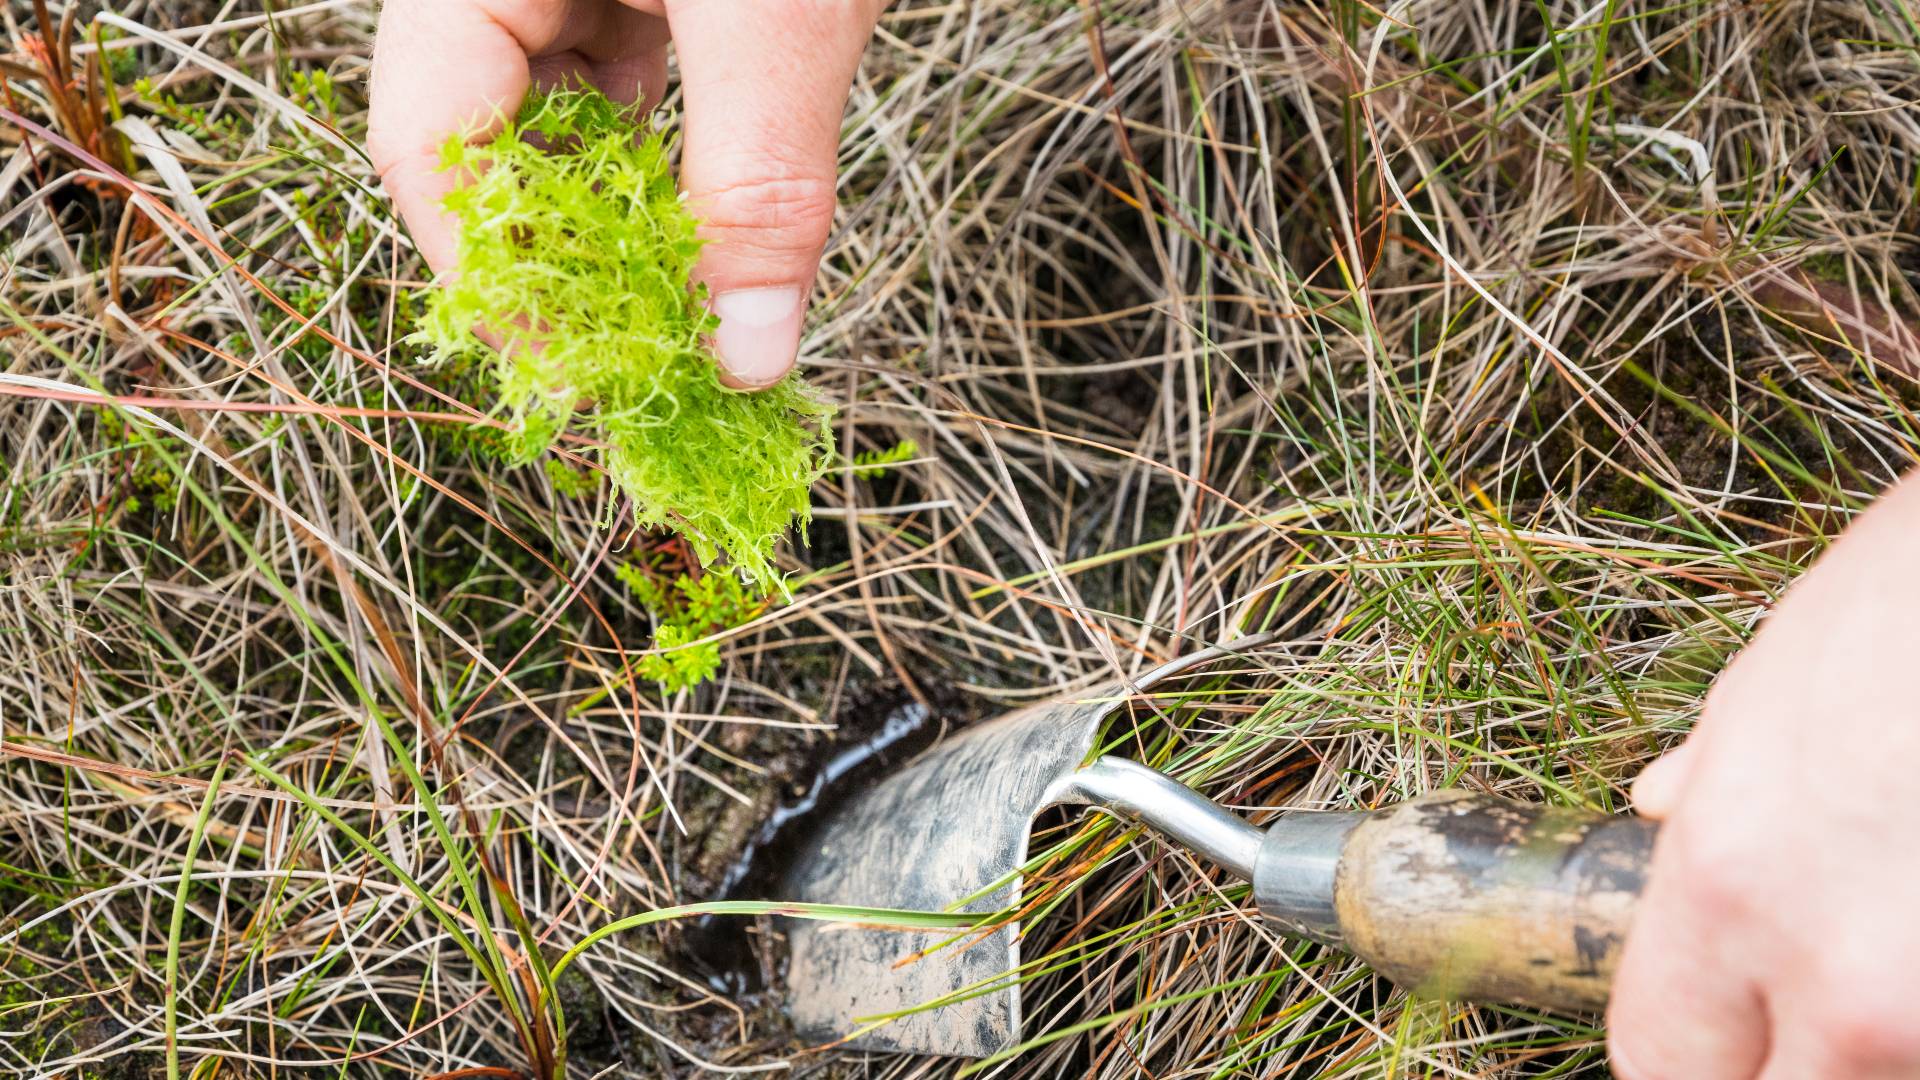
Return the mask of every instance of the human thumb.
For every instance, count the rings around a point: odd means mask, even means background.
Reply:
[[[1631,794],[1634,810],[1642,816],[1656,820],[1665,820],[1678,805],[1698,755],[1696,735],[1645,767],[1633,783]]]
[[[852,80],[881,5],[874,3],[803,3],[792,0],[683,0],[666,8],[678,58],[685,105],[685,137],[681,182],[707,242],[695,275],[708,289],[719,326],[712,340],[727,383],[753,389],[777,382],[794,364],[811,285],[833,220],[841,121]]]

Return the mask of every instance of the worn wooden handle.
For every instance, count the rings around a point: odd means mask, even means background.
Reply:
[[[1449,790],[1363,817],[1347,836],[1334,877],[1334,914],[1344,946],[1392,980],[1426,994],[1451,999],[1523,1004],[1574,1011],[1604,1008],[1615,965],[1642,887],[1657,827],[1649,821],[1529,804]]]

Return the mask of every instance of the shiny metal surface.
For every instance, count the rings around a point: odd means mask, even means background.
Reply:
[[[1147,827],[1244,880],[1251,881],[1264,838],[1264,832],[1163,773],[1134,762],[1105,755],[1089,765],[1057,779],[1043,797],[1043,804],[1091,805]]]
[[[1181,657],[1128,683],[1113,683],[975,726],[932,748],[908,767],[841,806],[796,856],[780,898],[810,902],[921,910],[1001,911],[1017,906],[1033,816],[1054,801],[1084,801],[1094,790],[1055,786],[1081,772],[1108,715],[1163,678],[1271,640],[1264,634]],[[1012,1045],[1021,1037],[1021,1010],[1017,984],[983,989],[1019,966],[1019,925],[1012,922],[983,937],[797,921],[789,923],[788,1009],[800,1033],[824,1041],[844,1039],[876,1015],[919,1009],[846,1041],[853,1048],[983,1057]],[[1091,784],[1115,782],[1121,798],[1161,805],[1171,798],[1181,830],[1248,867],[1260,834],[1215,806],[1210,813],[1189,805],[1200,796],[1161,776],[1176,792],[1147,784],[1118,761],[1093,771]],[[934,1008],[922,1008],[966,989],[974,992]]]
[[[841,808],[796,858],[784,898],[799,901],[938,911],[1009,878],[959,910],[990,913],[1017,905],[1021,889],[1016,871],[1027,861],[1029,829],[1050,785],[1088,756],[1101,720],[1125,698],[1117,687],[1104,687],[1087,698],[1023,711],[973,728],[933,748],[912,765]],[[858,1030],[862,1018],[923,1006],[1011,971],[1019,962],[1018,927],[1010,924],[980,939],[950,931],[907,931],[797,921],[789,925],[788,1008],[799,1032],[826,1042]],[[1021,1018],[1018,988],[1009,986],[899,1018],[849,1041],[852,1047],[983,1057],[1011,1045],[1019,1038]]]
[[[1295,934],[1336,946],[1343,944],[1335,907],[1336,870],[1349,835],[1369,815],[1358,812],[1297,812],[1286,815],[1265,833],[1252,876],[1255,903],[1263,915]]]

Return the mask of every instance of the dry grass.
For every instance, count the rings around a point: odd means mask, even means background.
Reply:
[[[1913,284],[1920,31],[1904,6],[1846,1],[1361,6],[1004,0],[903,5],[887,16],[848,110],[842,220],[822,275],[806,374],[842,405],[845,454],[918,443],[912,463],[821,484],[812,546],[791,553],[797,599],[730,633],[721,681],[667,700],[622,675],[651,629],[610,568],[675,546],[606,522],[605,485],[581,497],[488,454],[487,400],[466,372],[422,370],[404,335],[422,275],[359,156],[371,9],[327,0],[279,11],[140,1],[116,18],[78,12],[72,34],[118,36],[45,77],[32,8],[12,4],[0,140],[0,444],[10,468],[0,510],[0,1070],[16,1075],[526,1074],[556,1067],[562,1005],[570,1070],[684,1076],[714,1066],[885,1077],[951,1074],[958,1063],[807,1054],[765,1003],[713,999],[652,929],[602,943],[553,988],[538,962],[615,917],[700,897],[783,779],[864,686],[963,687],[988,712],[1262,626],[1284,639],[1227,676],[1198,680],[1133,735],[1135,751],[1247,809],[1368,805],[1446,784],[1619,808],[1626,779],[1687,727],[1708,681],[1800,565],[1915,457]],[[1034,1047],[1000,1072],[1024,1076],[1544,1076],[1602,1072],[1598,1031],[1573,1019],[1411,1002],[1339,955],[1278,941],[1186,857],[1143,838],[1047,875],[1077,886],[1034,931],[1046,968],[1027,986]]]

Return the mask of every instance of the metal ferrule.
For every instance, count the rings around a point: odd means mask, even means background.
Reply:
[[[1367,815],[1363,812],[1296,812],[1286,815],[1266,832],[1256,858],[1252,879],[1255,902],[1262,914],[1294,933],[1329,945],[1344,944],[1335,906],[1336,872],[1349,836]]]
[[[1041,803],[1088,805],[1145,826],[1251,884],[1258,910],[1294,934],[1337,946],[1342,939],[1334,902],[1335,874],[1348,836],[1366,815],[1358,812],[1299,812],[1288,814],[1267,831],[1256,827],[1165,774],[1125,759],[1107,756],[1056,780],[1046,791]]]

